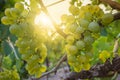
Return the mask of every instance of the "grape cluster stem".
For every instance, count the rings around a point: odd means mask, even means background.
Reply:
[[[47,9],[43,3],[43,1],[41,0],[39,2],[41,6],[42,10],[50,19],[54,27],[59,34],[65,38],[68,36],[59,28],[59,24],[58,26],[55,21],[53,19],[49,13]]]
[[[56,65],[53,69],[47,72],[42,74],[40,78],[37,78],[33,80],[38,80],[43,77],[55,72],[56,72],[59,67],[62,63],[62,62],[66,61],[67,57],[67,54],[64,54],[60,59]]]

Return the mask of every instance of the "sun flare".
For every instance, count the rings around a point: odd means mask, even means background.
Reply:
[[[48,16],[43,13],[41,13],[41,14],[36,16],[35,20],[35,24],[40,25],[38,24],[45,26],[43,27],[51,28],[52,30],[53,26],[51,22],[51,21]]]

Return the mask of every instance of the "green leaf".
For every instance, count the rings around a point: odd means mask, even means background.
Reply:
[[[94,53],[92,62],[94,64],[100,60],[98,58],[101,51],[106,50],[106,51],[109,51],[109,53],[111,53],[112,52],[113,46],[114,44],[112,44],[107,42],[107,37],[104,36],[102,36],[96,40],[93,44],[93,53]],[[110,55],[112,55],[110,54]]]
[[[2,52],[6,55],[10,55],[8,54],[12,53],[12,51],[9,45],[6,41],[2,41],[1,47],[2,45]]]
[[[16,62],[16,67],[19,72],[20,72],[21,69],[23,65],[23,61],[19,59],[17,59]]]
[[[2,67],[8,69],[12,69],[12,64],[13,66],[11,58],[8,56],[5,57],[3,57],[2,63]]]

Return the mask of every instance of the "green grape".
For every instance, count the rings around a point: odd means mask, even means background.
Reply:
[[[67,55],[68,63],[71,65],[75,63],[76,61],[76,57],[75,56]]]
[[[82,10],[79,14],[79,18],[82,19],[80,18],[84,18],[84,16],[85,12],[83,11]]]
[[[40,54],[40,55],[42,58],[46,58],[47,54],[47,51],[45,52],[42,50]]]
[[[74,24],[72,24],[69,26],[68,27],[70,32],[74,33],[76,30],[78,26],[75,22]]]
[[[30,57],[31,59],[32,53],[25,53],[27,54],[22,54],[22,59],[26,60],[27,61]]]
[[[43,63],[43,62],[47,55],[47,51],[46,46],[43,50],[43,48],[41,48],[41,52],[38,54],[40,54],[39,57],[40,55],[39,62],[39,63]]]
[[[92,48],[92,43],[86,43],[85,45],[85,49],[88,53],[88,51],[91,52]]]
[[[37,51],[35,52],[39,54],[39,56],[43,56],[41,57],[46,58],[47,54],[47,49],[45,45],[43,44],[41,44],[38,48],[37,47],[35,51]]]
[[[37,72],[36,70],[35,77],[38,78],[42,75],[42,72],[38,70]]]
[[[92,21],[93,16],[92,15],[90,12],[85,13],[85,17],[84,15],[85,20]]]
[[[35,13],[29,13],[29,15],[27,15],[27,19],[28,23],[32,22],[33,21],[34,23],[34,18],[37,16],[33,14]]]
[[[30,6],[32,13],[36,13],[34,14],[39,15],[41,11],[41,7],[40,9],[38,2],[39,3],[38,1],[35,5],[35,2],[34,5],[30,5]]]
[[[11,17],[10,10],[10,8],[6,8],[5,11],[5,15],[9,17]]]
[[[20,54],[24,54],[25,50],[25,49],[18,47],[18,50]]]
[[[20,11],[19,10],[15,8],[11,8],[10,11],[11,16],[15,18],[16,18],[20,15]]]
[[[81,6],[82,4],[81,0],[80,2],[77,3],[77,6]]]
[[[76,34],[75,32],[74,37],[76,39],[80,39],[81,38],[81,34]]]
[[[80,72],[82,70],[83,66],[81,63],[79,66],[74,66],[74,71],[76,72]]]
[[[86,46],[85,45],[84,41],[80,40],[76,42],[76,45],[78,49],[82,49]]]
[[[47,53],[47,49],[44,43],[43,45],[42,43],[41,48],[41,52]]]
[[[74,36],[70,35],[69,36],[68,35],[66,40],[68,44],[73,44],[75,39],[74,40]]]
[[[86,30],[82,27],[77,27],[75,31],[76,34],[80,34],[84,32]]]
[[[24,4],[22,2],[18,2],[14,4],[16,5],[14,7],[18,9],[22,12],[24,9]]]
[[[62,22],[65,23],[67,22],[68,15],[67,14],[63,14],[61,17]]]
[[[89,58],[86,57],[86,55],[80,55],[80,59],[81,61],[79,62],[84,63],[85,63],[89,62]]]
[[[39,56],[37,55],[33,55],[27,62],[29,63],[27,64],[37,63],[39,59]]]
[[[66,46],[65,44],[65,49],[68,54],[69,54],[69,47],[72,45],[68,44]]]
[[[31,68],[32,67],[28,65],[30,64],[26,64],[26,67],[25,65],[26,70],[30,70]]]
[[[40,69],[41,72],[45,72],[46,70],[46,66],[45,65],[41,65],[40,68]]]
[[[18,32],[20,26],[16,24],[12,24],[14,25],[11,25],[9,29],[10,33],[15,34]]]
[[[29,29],[29,25],[28,25],[24,23],[19,23],[21,24],[12,24],[9,29],[11,33],[17,36],[18,37],[28,36],[27,35],[27,34],[29,31],[27,29],[31,30]]]
[[[71,5],[69,8],[69,11],[74,15],[78,15],[79,13],[79,8],[74,6],[75,5]]]
[[[21,41],[20,45],[19,46],[25,49],[28,48],[29,48],[30,41]]]
[[[91,32],[90,31],[86,31],[82,34],[85,36],[91,36]]]
[[[38,62],[41,63],[43,63],[45,58],[44,57],[40,57]]]
[[[77,47],[74,45],[72,45],[68,48],[69,54],[73,54],[73,55],[77,53],[78,51]]]
[[[24,11],[22,11],[21,16],[25,17],[28,16],[29,12],[29,10],[28,9],[24,9]]]
[[[89,70],[91,66],[89,63],[84,63],[83,67],[85,71],[86,70]]]
[[[1,22],[6,25],[13,24],[15,22],[13,20],[6,16],[4,16],[1,18]]]
[[[109,13],[105,14],[104,14],[101,19],[103,21],[101,21],[103,25],[107,25],[111,23],[112,22],[114,18],[113,14]]]
[[[30,75],[34,75],[37,71],[38,70],[40,69],[40,63],[39,65],[36,61],[36,63],[31,63],[27,65],[26,64],[26,68],[25,66],[26,70],[28,70],[28,71]],[[36,68],[36,69],[35,70],[35,68]]]
[[[24,37],[24,33],[20,33],[23,32],[22,27],[21,29],[20,25],[16,24],[12,24],[14,25],[11,25],[9,29],[10,33],[14,34],[14,35],[22,37],[23,35]]]
[[[96,22],[91,22],[88,27],[89,30],[93,32],[99,32],[100,31],[100,27],[98,23]]]
[[[36,72],[33,70],[29,69],[28,72],[30,75],[34,75]]]
[[[41,65],[37,64],[36,65],[31,67],[29,71],[30,74],[33,75],[37,72],[38,69],[39,71],[40,66]]]
[[[15,46],[21,47],[20,46],[22,39],[23,38],[17,38],[19,39],[15,41]]]
[[[68,21],[70,25],[71,24],[75,22],[75,17],[71,15],[68,15],[67,19],[67,23]]]
[[[25,36],[28,36],[28,34],[31,34],[32,37],[32,35],[30,31],[32,29],[30,25],[26,23],[20,23],[19,25],[22,31],[21,30],[22,33],[21,34]]]
[[[13,73],[13,77],[14,79],[12,80],[16,79],[15,80],[19,79],[17,80],[20,80],[20,77],[18,73],[17,74],[17,70],[13,70],[12,75]]]
[[[87,44],[92,44],[94,42],[94,38],[91,36],[85,36],[84,38],[84,42]]]
[[[81,27],[85,28],[86,29],[87,29],[90,22],[88,20],[82,19],[81,19],[79,23],[80,23]]]

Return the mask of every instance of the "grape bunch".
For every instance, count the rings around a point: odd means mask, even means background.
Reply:
[[[93,53],[92,55],[93,48],[92,50],[92,45],[96,39],[98,39],[100,35],[101,29],[101,25],[97,22],[100,20],[103,25],[107,25],[113,21],[113,15],[110,13],[104,14],[104,13],[101,8],[97,5],[87,5],[79,7],[74,6],[76,5],[71,5],[69,8],[69,10],[71,14],[69,15],[66,14],[62,15],[61,19],[63,24],[65,27],[64,32],[68,35],[66,39],[66,44],[67,42],[65,49],[66,47],[67,56],[69,65],[73,68],[74,71],[79,72],[82,70],[87,70],[89,69],[91,65],[90,63],[92,59]],[[110,20],[107,20],[108,19]]]
[[[22,17],[21,13],[23,13],[24,9],[24,5],[21,1],[20,3],[16,3],[14,7],[15,8],[6,8],[5,11],[5,15],[7,15],[1,18],[1,22],[6,25],[10,25],[15,23],[19,23],[20,21],[18,20],[21,20],[21,15]]]
[[[28,5],[25,5],[24,2],[19,2],[15,4],[14,8],[7,8],[5,11],[5,16],[1,18],[2,23],[6,25],[10,25],[9,31],[17,37],[17,39],[15,43],[15,44],[18,48],[18,50],[20,53],[23,60],[27,62],[26,67],[26,69],[30,75],[35,75],[35,77],[40,77],[42,73],[46,71],[46,67],[43,63],[47,55],[47,49],[44,43],[44,37],[43,33],[44,33],[42,29],[34,24],[34,20],[36,16],[36,15],[40,9],[35,3],[39,4],[35,1],[37,0],[29,0],[32,2]]]
[[[5,71],[1,71],[0,74],[0,80],[20,80],[19,74],[18,74],[16,70],[3,70]]]

